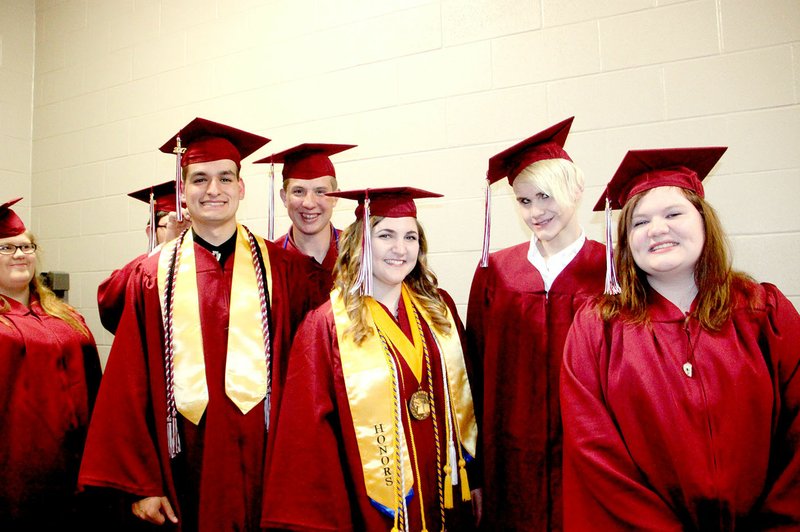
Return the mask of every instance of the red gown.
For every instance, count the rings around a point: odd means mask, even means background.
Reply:
[[[579,252],[554,281],[548,294],[539,271],[526,259],[530,244],[526,242],[491,254],[487,268],[477,267],[470,292],[467,319],[467,335],[470,355],[478,378],[473,389],[482,444],[478,446],[483,460],[484,507],[483,522],[485,530],[561,530],[561,450],[562,434],[558,387],[563,345],[574,315],[585,300],[603,291],[605,276],[605,246],[587,239]]]
[[[177,510],[184,530],[206,530],[212,532],[258,529],[266,449],[265,416],[263,402],[243,415],[226,395],[224,389],[228,320],[234,256],[228,257],[223,268],[209,251],[196,243],[194,247],[200,296],[200,311],[209,399],[208,405],[200,424],[196,426],[178,415],[182,450],[174,459],[169,460],[166,427],[167,414],[164,364],[162,319],[157,283],[158,253],[144,260],[136,270],[127,287],[127,300],[107,364],[90,429],[79,479],[80,487],[92,486],[115,489],[128,494],[134,499],[165,494]],[[270,318],[272,346],[273,407],[277,402],[291,336],[308,306],[304,265],[267,241],[272,279]]]
[[[98,288],[97,295],[98,309],[101,322],[104,328],[114,335],[120,321],[125,300],[125,295],[127,283],[136,268],[147,256],[147,254],[142,254],[131,261],[120,269],[114,270],[108,278],[101,282]]]
[[[29,308],[14,300],[6,298],[11,310],[0,315],[0,527],[4,530],[44,530],[79,527],[86,523],[78,513],[79,503],[74,492],[90,415],[101,377],[101,366],[94,339],[82,335],[62,320],[45,314],[37,299],[32,296]]]
[[[565,348],[561,390],[564,425],[564,484],[565,528],[569,530],[800,530],[800,314],[775,286],[750,282],[734,291],[733,315],[717,333],[707,331],[656,292],[650,290],[648,308],[651,325],[634,325],[618,319],[603,324],[590,303],[576,317]],[[689,378],[683,365],[688,362],[693,367]]]
[[[310,313],[299,329],[292,347],[289,371],[283,396],[265,494],[263,526],[272,529],[307,530],[354,530],[389,531],[394,520],[373,506],[367,494],[342,371],[336,330],[330,300]],[[403,421],[406,434],[412,429],[417,450],[427,526],[430,531],[440,530],[441,524],[438,499],[433,425],[431,417],[423,421]],[[434,382],[435,404],[441,405],[443,395],[440,356],[427,323],[423,322],[423,330],[430,353]],[[419,387],[413,373],[400,356],[394,355],[406,386],[400,391],[404,405]],[[415,472],[415,493],[407,503],[411,530],[419,531],[421,526],[418,490],[420,479]],[[398,324],[410,339],[411,333],[405,306],[400,304]],[[469,503],[464,503],[447,518],[469,520],[463,515]],[[444,295],[456,322],[461,327],[451,298]],[[436,413],[440,430],[444,425],[443,409],[439,408]],[[454,502],[460,503],[460,488],[455,485]],[[445,452],[446,438],[441,438],[441,451]]]
[[[338,255],[338,242],[341,231],[330,225],[331,234],[330,241],[330,247],[322,263],[318,263],[314,258],[306,255],[296,247],[293,239],[291,236],[293,230],[292,226],[287,233],[274,241],[276,244],[284,249],[304,258],[308,261],[311,272],[311,278],[317,293],[316,299],[314,307],[322,303],[328,298],[329,294],[333,287],[333,273]]]

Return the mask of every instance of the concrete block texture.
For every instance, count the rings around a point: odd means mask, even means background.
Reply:
[[[146,206],[127,197],[127,192],[174,177],[174,159],[156,149],[182,125],[199,115],[272,138],[254,159],[302,142],[354,143],[359,147],[334,159],[342,188],[411,184],[445,194],[441,200],[425,202],[419,212],[431,240],[431,264],[463,310],[482,241],[484,189],[487,158],[557,121],[576,116],[567,149],[586,174],[586,189],[579,216],[589,237],[602,236],[602,218],[589,210],[628,149],[725,144],[730,148],[707,181],[708,200],[717,207],[734,243],[736,264],[762,280],[773,281],[796,303],[800,298],[795,266],[800,260],[800,217],[794,215],[800,194],[800,4],[795,0],[406,0],[395,1],[237,0],[7,0],[0,7],[0,183],[7,194],[26,195],[23,212],[46,248],[44,268],[70,272],[75,296],[104,350],[112,337],[100,329],[92,296],[100,279],[144,250]],[[492,186],[492,250],[527,240],[531,235],[518,217],[512,191],[505,181]],[[249,186],[241,217],[255,229],[265,231],[268,193],[267,168],[244,161],[243,176]],[[353,205],[341,201],[333,218],[341,228],[352,220]],[[276,201],[276,232],[282,235],[289,223],[280,201]]]

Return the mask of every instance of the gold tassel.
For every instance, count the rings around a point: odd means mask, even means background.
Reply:
[[[462,501],[467,501],[471,500],[471,496],[467,474],[465,467],[466,462],[463,458],[458,461],[460,480]]]
[[[444,479],[444,507],[447,509],[453,509],[453,498],[452,473],[452,469],[449,464],[445,464],[444,471],[445,474]]]

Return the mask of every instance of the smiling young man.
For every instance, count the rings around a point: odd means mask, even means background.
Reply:
[[[355,147],[355,145],[311,143],[304,143],[257,161],[256,163],[283,164],[282,174],[283,180],[280,196],[292,223],[286,234],[275,240],[276,244],[285,249],[309,258],[322,299],[327,298],[333,283],[332,274],[338,254],[338,246],[340,230],[334,227],[330,221],[337,198],[325,195],[338,190],[338,186],[335,169],[330,159],[332,155]]]
[[[258,530],[269,419],[274,415],[283,362],[295,326],[308,306],[305,263],[252,233],[237,221],[237,209],[246,192],[240,173],[241,160],[269,141],[265,138],[198,117],[160,148],[168,153],[182,146],[183,198],[193,226],[140,264],[128,284],[125,307],[109,358],[82,465],[80,485],[115,489],[128,494],[134,516],[158,525],[170,521],[187,530]]]

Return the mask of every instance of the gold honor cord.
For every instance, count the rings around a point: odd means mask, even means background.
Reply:
[[[343,334],[350,327],[351,322],[339,291],[335,289],[330,295],[335,323],[344,380],[367,493],[368,497],[387,513],[395,516],[398,508],[395,490],[401,490],[400,500],[406,498],[413,486],[413,477],[402,425],[399,420],[398,394],[391,391],[397,389],[395,372],[388,369],[383,346],[372,322],[372,333],[358,346],[350,334]]]
[[[246,413],[266,396],[268,386],[265,353],[265,340],[262,330],[263,317],[252,254],[245,227],[238,224],[232,284],[226,365],[226,393],[242,412]],[[196,266],[192,233],[188,231],[181,245],[179,264],[175,264],[172,311],[175,403],[179,412],[194,424],[199,424],[208,402],[208,392],[205,372]],[[166,245],[159,258],[158,283],[163,315],[166,310],[165,299],[170,257],[177,240]],[[264,276],[271,295],[271,279],[268,254],[263,252]],[[265,251],[263,243],[258,244]]]

